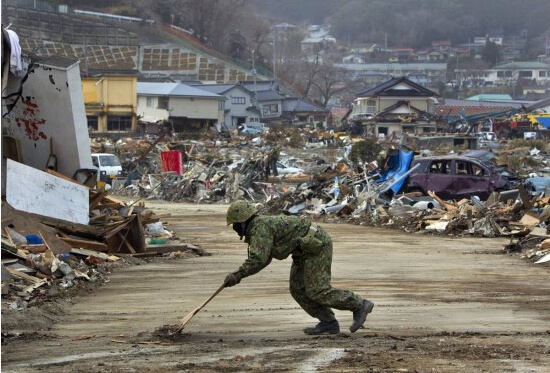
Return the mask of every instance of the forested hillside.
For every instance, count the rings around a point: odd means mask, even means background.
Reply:
[[[165,22],[172,22],[178,26],[193,30],[201,39],[219,50],[228,54],[238,56],[240,49],[261,49],[261,45],[269,42],[267,34],[271,25],[282,22],[289,22],[300,26],[326,23],[332,26],[331,32],[340,42],[352,44],[374,42],[391,47],[405,46],[419,48],[429,47],[434,40],[450,40],[453,44],[466,43],[476,37],[492,34],[511,38],[523,34],[527,39],[527,54],[530,58],[544,52],[545,36],[550,36],[550,26],[549,22],[550,0],[300,0],[96,0],[92,2],[80,0],[68,0],[68,5],[99,9],[125,15],[153,18]]]
[[[339,39],[354,42],[383,41],[387,35],[389,45],[395,46],[406,45],[418,48],[429,45],[434,40],[450,39],[454,43],[466,43],[475,36],[482,36],[488,33],[498,33],[504,36],[517,35],[525,29],[529,38],[535,38],[546,32],[550,32],[549,16],[550,12],[550,1],[546,0],[369,0],[251,0],[258,12],[271,17],[298,23],[330,23],[333,28],[333,35]]]

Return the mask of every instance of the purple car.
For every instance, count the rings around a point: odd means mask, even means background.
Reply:
[[[409,192],[419,191],[425,196],[429,190],[435,192],[438,197],[449,200],[454,199],[459,200],[463,198],[469,198],[474,195],[485,201],[493,191],[502,191],[516,188],[518,184],[518,178],[489,160],[463,156],[442,156],[440,157],[429,157],[415,158],[411,164],[411,168],[417,164],[421,164],[408,178],[405,190]]]

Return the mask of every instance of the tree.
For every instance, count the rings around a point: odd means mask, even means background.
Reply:
[[[501,59],[501,54],[500,47],[496,43],[492,42],[487,38],[485,47],[483,50],[482,54],[482,58],[489,66],[493,66],[497,64]]]
[[[248,4],[248,0],[165,0],[165,4],[172,9],[172,13],[182,20],[182,27],[193,30],[194,35],[200,40],[221,51],[225,51],[233,30],[238,29],[238,25],[240,21],[240,13]]]
[[[326,108],[330,100],[333,96],[346,90],[346,84],[345,84],[347,73],[345,70],[334,67],[334,65],[330,63],[327,63],[320,65],[316,75],[313,79],[311,83],[314,89],[313,95],[309,96],[317,96],[319,104],[324,108]]]
[[[377,160],[378,156],[382,149],[382,147],[378,144],[376,139],[372,138],[368,138],[353,144],[349,157],[352,162],[357,163],[360,161],[368,162],[372,161]]]

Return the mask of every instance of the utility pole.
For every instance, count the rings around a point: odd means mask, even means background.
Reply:
[[[255,51],[256,50],[252,49],[252,71],[254,82],[254,107],[256,108],[258,107],[257,94],[256,77],[255,60]]]
[[[272,60],[273,66],[273,74],[274,80],[276,77],[276,41],[277,33],[275,25],[273,28],[273,50],[272,52],[273,56],[272,55],[273,62]]]

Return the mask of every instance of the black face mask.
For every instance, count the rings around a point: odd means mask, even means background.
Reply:
[[[246,223],[233,223],[233,229],[239,236],[242,241],[242,238],[245,234],[245,230]]]
[[[241,223],[237,222],[238,223],[233,223],[233,229],[239,236],[241,240],[245,236],[246,232],[247,229],[249,225],[256,216],[257,215],[253,215],[246,221]]]

